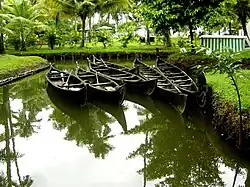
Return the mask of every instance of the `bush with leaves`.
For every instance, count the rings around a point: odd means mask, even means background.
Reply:
[[[57,37],[55,32],[53,31],[49,32],[45,35],[45,40],[47,41],[48,45],[50,48],[50,49],[54,49],[54,47],[56,44]]]
[[[127,47],[128,43],[132,41],[134,39],[135,35],[134,32],[135,34],[136,28],[136,23],[131,21],[130,22],[126,22],[118,26],[118,30],[119,40],[122,44],[122,47]]]
[[[69,35],[69,39],[68,44],[72,47],[77,45],[80,41],[80,33],[78,31],[72,30],[74,31],[71,31]]]
[[[95,31],[95,36],[97,40],[97,42],[101,42],[102,43],[104,48],[106,48],[107,44],[111,43],[111,39],[113,34],[111,30],[105,29],[100,29]]]

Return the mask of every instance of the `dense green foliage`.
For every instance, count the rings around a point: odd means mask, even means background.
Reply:
[[[206,1],[208,0],[200,1],[190,1],[186,0],[174,1],[169,0],[165,1],[160,0],[154,1],[156,0],[143,0],[143,5],[144,15],[148,17],[148,19],[152,19],[152,22],[155,27],[157,31],[163,34],[168,38],[168,33],[171,28],[178,31],[185,27],[189,29],[191,41],[192,45],[194,38],[193,33],[194,29],[198,27],[206,15],[216,7],[218,7],[221,1]]]
[[[241,27],[247,36],[246,27],[246,23],[248,22],[250,5],[249,0],[237,0],[229,1],[225,0],[213,1],[199,1],[195,0],[191,1],[166,1],[158,0],[154,1],[150,0],[133,1],[123,0],[41,0],[34,1],[24,0],[1,0],[0,7],[0,54],[5,51],[3,47],[7,49],[25,51],[31,47],[40,49],[43,45],[47,45],[52,49],[65,46],[76,47],[85,47],[94,44],[102,43],[103,47],[111,46],[117,41],[121,41],[121,47],[126,47],[130,42],[145,43],[148,45],[154,42],[161,44],[166,44],[169,48],[171,45],[171,39],[170,30],[190,38],[190,43],[181,37],[178,39],[178,46],[183,48],[186,44],[192,46],[193,42],[196,38],[195,30],[202,27],[202,33],[212,33],[215,31],[220,31],[229,30],[229,34],[235,34]],[[139,37],[137,31],[143,28],[144,36]]]

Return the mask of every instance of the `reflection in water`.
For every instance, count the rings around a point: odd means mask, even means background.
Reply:
[[[0,112],[2,116],[0,123],[4,126],[4,135],[5,145],[6,146],[1,149],[1,161],[6,163],[6,172],[7,178],[4,174],[4,172],[1,172],[0,181],[1,186],[5,187],[19,186],[24,187],[28,186],[27,187],[31,186],[33,182],[32,180],[28,175],[22,178],[21,177],[17,159],[22,155],[16,151],[15,144],[15,137],[17,133],[18,135],[18,130],[22,128],[24,121],[16,116],[12,115],[12,112],[10,104],[10,99],[9,88],[10,87],[6,86],[2,88],[2,103],[0,108]],[[12,180],[12,162],[14,162],[17,176],[18,176],[18,182]],[[14,116],[17,121],[19,121],[19,123],[13,124],[13,116]]]
[[[104,110],[113,115],[121,125],[124,131],[127,132],[126,120],[121,106],[117,105],[108,105],[104,103],[93,103],[96,105],[88,104],[83,108],[77,105],[71,105],[61,98],[55,93],[54,94],[52,89],[48,89],[48,94],[51,100],[56,107],[51,116],[52,119],[56,122],[54,126],[57,130],[61,130],[67,128],[67,131],[65,139],[68,140],[75,140],[78,146],[87,145],[90,152],[94,153],[95,157],[100,157],[104,159],[108,152],[112,150],[114,146],[112,146],[107,142],[109,138],[113,138],[115,135],[110,135],[111,131],[109,124],[115,122],[112,118],[105,113]],[[104,109],[103,111],[100,108]],[[95,107],[97,106],[101,108]]]
[[[1,160],[0,171],[0,186],[7,186],[66,187],[72,186],[77,187],[88,187],[92,186],[113,187],[119,186],[123,187],[184,186],[249,186],[249,164],[230,152],[225,152],[215,140],[214,136],[207,129],[199,119],[183,117],[171,107],[145,96],[127,95],[123,106],[121,107],[98,103],[92,103],[83,108],[67,104],[48,90],[44,84],[44,75],[40,74],[23,80],[9,86],[0,88],[0,135],[1,147],[0,156]]]

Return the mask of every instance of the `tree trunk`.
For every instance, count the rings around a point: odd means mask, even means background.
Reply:
[[[110,23],[110,14],[108,14],[106,20],[109,25]]]
[[[193,28],[193,24],[191,23],[189,23],[190,39],[191,45],[191,52],[195,52],[195,49],[193,43],[194,39]]]
[[[91,16],[89,16],[89,24],[88,22],[89,26],[89,38],[88,36],[89,40],[89,43],[91,43],[92,30],[91,25]]]
[[[84,15],[79,16],[81,17],[82,25],[82,38],[81,47],[84,47],[85,45],[85,27],[86,17],[88,16]]]
[[[116,26],[115,30],[116,29],[115,33],[116,31],[117,33],[119,22],[119,14],[116,14],[114,17]]]
[[[21,51],[26,51],[26,43],[24,38],[24,34],[22,32],[21,37]]]
[[[75,31],[77,31],[77,16],[75,16]]]
[[[237,83],[236,82],[234,77],[232,76],[231,75],[231,79],[233,82],[233,86],[234,84],[237,93],[238,99],[239,110],[240,116],[239,132],[239,146],[241,152],[243,149],[243,127],[242,120],[243,122],[242,118],[242,114],[241,99],[240,94]]]
[[[229,34],[232,35],[232,24],[230,20],[229,25]]]
[[[165,44],[168,46],[166,47],[171,47],[171,40],[170,35],[170,31],[169,30],[165,32],[164,31]]]
[[[242,16],[241,19],[242,28],[244,33],[244,36],[248,36],[247,37],[249,41],[249,38],[246,26],[247,20],[246,16]]]
[[[0,54],[4,54],[5,53],[4,44],[4,40],[3,33],[0,33]]]
[[[146,44],[149,45],[150,45],[150,32],[148,26],[146,26]]]
[[[4,40],[3,33],[0,33],[0,54],[4,54],[5,53],[4,44]],[[2,0],[0,0],[0,11],[2,8]],[[3,24],[1,23],[0,23],[1,25]]]

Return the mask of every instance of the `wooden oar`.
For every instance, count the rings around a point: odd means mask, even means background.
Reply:
[[[108,66],[102,58],[100,58],[100,60],[107,68]]]
[[[92,55],[93,59],[93,63],[95,64],[97,57],[96,59],[95,55]]]
[[[97,85],[99,82],[98,76],[96,71],[96,75]]]
[[[69,73],[69,75],[65,83],[63,83],[67,86],[69,86],[68,83],[70,77],[72,72],[72,69]]]

